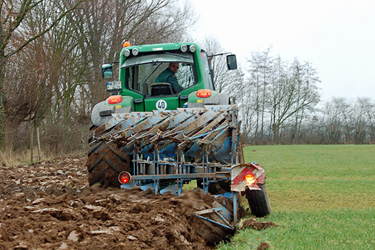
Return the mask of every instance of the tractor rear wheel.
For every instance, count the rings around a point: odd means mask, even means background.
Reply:
[[[124,171],[130,172],[130,156],[118,150],[115,144],[113,143],[106,144],[105,142],[101,141],[91,141],[89,145],[88,154],[88,159],[86,163],[88,171],[88,181],[90,186],[93,186],[94,184],[98,184],[102,187],[120,187],[120,183],[118,180],[118,174]],[[95,128],[90,128],[90,134],[91,135]]]
[[[264,184],[258,184],[261,190],[252,190],[246,189],[246,197],[248,201],[250,209],[253,215],[257,217],[263,217],[269,215],[271,212],[271,207],[267,193],[266,188]]]

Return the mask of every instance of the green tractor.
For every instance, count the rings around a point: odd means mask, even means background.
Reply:
[[[236,105],[231,103],[228,95],[215,90],[213,82],[213,73],[210,66],[210,55],[196,43],[171,43],[149,45],[127,46],[122,49],[119,62],[119,80],[107,82],[107,90],[113,94],[106,100],[95,105],[92,111],[87,167],[89,185],[112,186],[126,188],[139,187],[143,190],[149,189],[158,194],[171,193],[180,194],[183,184],[195,180],[205,193],[224,194],[232,200],[231,211],[227,211],[228,203],[214,203],[212,209],[198,212],[196,216],[226,230],[232,230],[238,219],[238,196],[241,192],[246,195],[253,215],[260,217],[270,214],[271,210],[265,187],[265,173],[264,168],[254,163],[244,164],[240,132],[240,122],[237,117],[238,109]],[[102,73],[104,79],[112,79],[114,75],[114,68],[112,64],[103,64]],[[237,69],[236,55],[226,54],[227,70]],[[218,233],[222,236],[227,233]]]
[[[107,81],[107,90],[115,95],[95,106],[92,113],[92,121],[95,126],[99,126],[109,119],[112,113],[140,112],[158,110],[175,110],[186,106],[203,107],[204,103],[225,105],[229,104],[229,96],[215,91],[213,81],[212,72],[209,65],[209,57],[205,51],[197,44],[193,43],[174,43],[172,44],[163,44],[132,46],[123,48],[120,58],[119,81]],[[110,63],[102,65],[102,75],[104,79],[113,79],[113,67]],[[165,71],[169,69],[170,64],[178,66],[177,72],[171,72],[174,74],[169,77],[164,77],[166,81],[159,81],[160,77]],[[227,58],[228,69],[233,70],[237,68],[237,64],[235,55],[228,55]],[[172,85],[177,85],[180,87],[176,88]],[[202,91],[197,95],[198,90]]]
[[[108,99],[95,105],[92,111],[91,118],[92,124],[91,128],[92,134],[92,140],[95,136],[96,128],[113,118],[112,114],[116,114],[136,112],[147,112],[155,110],[174,110],[185,107],[194,108],[201,108],[205,105],[227,105],[231,103],[228,95],[215,91],[213,81],[213,73],[210,67],[208,54],[197,43],[173,43],[171,44],[163,44],[145,45],[124,47],[121,52],[119,64],[119,81],[107,81],[107,91],[113,94]],[[89,174],[89,185],[99,183],[105,186],[120,186],[117,177],[120,171],[129,170],[125,162],[131,163],[128,155],[109,149],[102,162],[102,157],[92,154],[103,148],[96,144],[94,148],[90,145],[88,166]],[[102,64],[102,75],[104,79],[113,79],[114,73],[114,68],[112,64]],[[158,77],[170,69],[170,65],[178,65],[178,71],[163,82],[157,82]],[[237,68],[236,56],[230,53],[227,57],[227,64],[229,71]],[[173,88],[172,84],[178,84],[179,88]],[[111,158],[113,162],[105,159]]]

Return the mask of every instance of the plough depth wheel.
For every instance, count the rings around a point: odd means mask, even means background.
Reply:
[[[264,184],[258,184],[261,190],[252,190],[246,189],[246,197],[248,201],[250,209],[253,215],[257,217],[263,217],[269,215],[271,212],[271,208],[267,193],[266,188]]]

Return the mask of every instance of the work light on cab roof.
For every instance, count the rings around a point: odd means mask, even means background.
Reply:
[[[129,41],[125,41],[123,44],[123,48],[130,47],[131,45]]]
[[[124,51],[124,55],[125,57],[129,57],[131,53],[130,50],[126,49]]]
[[[183,44],[180,46],[181,53],[182,51],[183,53],[187,52],[187,48],[188,50],[187,45]]]
[[[136,48],[133,48],[132,50],[132,54],[133,56],[137,56],[139,52],[140,51]]]

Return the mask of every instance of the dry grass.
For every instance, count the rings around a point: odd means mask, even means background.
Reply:
[[[0,160],[1,166],[11,166],[16,165],[30,161],[30,152],[16,152],[9,147],[6,148],[2,148],[2,149],[0,152]]]
[[[19,151],[15,150],[11,147],[6,147],[1,149],[0,154],[0,166],[14,166],[22,164],[30,164],[31,162],[31,151],[29,150],[25,150]],[[68,156],[83,156],[88,152],[76,151],[78,152],[73,152],[68,154],[64,152],[56,153],[51,150],[45,149],[47,150],[42,150],[40,156],[40,161],[39,159],[38,153],[37,149],[34,149],[33,154],[33,162],[36,163],[34,162],[49,160],[59,157]]]

